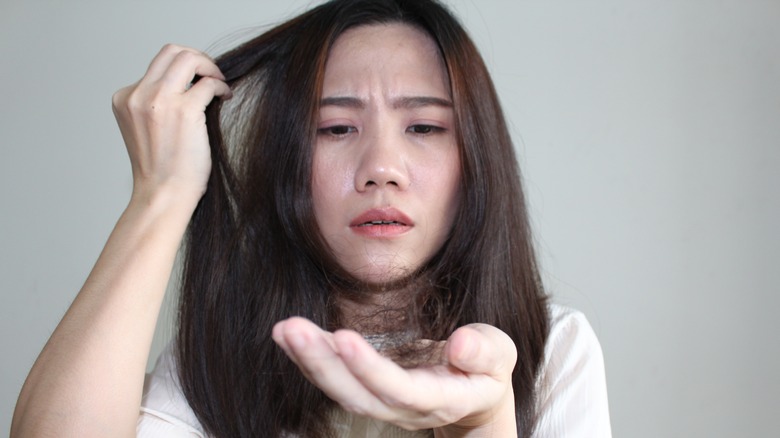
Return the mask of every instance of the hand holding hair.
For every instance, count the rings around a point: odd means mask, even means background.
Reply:
[[[131,201],[119,220],[88,279],[37,359],[22,389],[14,414],[11,437],[46,436],[135,436],[146,366],[155,325],[176,254],[193,211],[205,189],[211,164],[204,109],[215,96],[230,97],[230,90],[216,65],[205,55],[192,49],[168,45],[153,60],[145,76],[138,82],[117,92],[113,98],[113,108],[132,163],[134,186]],[[196,74],[203,78],[187,89]]]
[[[405,369],[379,353],[358,333],[348,330],[341,330],[331,333],[324,331],[306,319],[295,317],[276,324],[272,337],[308,379],[349,412],[392,423],[408,430],[433,429],[437,437],[517,436],[511,378],[517,355],[515,346],[507,335],[494,327],[483,324],[473,324],[457,329],[444,344],[442,362],[409,369]]]
[[[182,199],[182,195],[191,194],[186,200],[197,202],[205,190],[211,166],[210,151],[206,126],[205,108],[216,97],[230,98],[231,93],[223,75],[211,59],[203,53],[193,49],[169,44],[163,47],[151,63],[144,77],[136,83],[117,91],[113,97],[113,109],[130,156],[133,172],[134,184],[133,197],[148,198],[162,190],[172,189],[173,199]],[[200,80],[191,84],[196,75]]]

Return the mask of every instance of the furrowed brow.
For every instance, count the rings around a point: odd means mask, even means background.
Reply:
[[[446,108],[452,108],[453,104],[450,100],[443,98],[428,96],[411,96],[409,97],[400,97],[392,100],[391,105],[392,109],[413,109],[431,106]],[[320,107],[331,106],[360,109],[365,109],[367,105],[365,101],[359,98],[353,97],[347,97],[335,96],[320,99]]]
[[[320,103],[320,107],[330,106],[345,107],[349,108],[362,109],[366,106],[365,102],[360,99],[353,97],[327,97],[321,99]]]
[[[437,97],[423,96],[415,96],[411,97],[401,97],[393,100],[391,104],[394,109],[412,109],[430,106],[435,106],[447,108],[452,108],[453,104],[450,100]]]

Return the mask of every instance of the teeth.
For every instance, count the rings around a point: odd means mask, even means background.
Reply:
[[[396,221],[385,221],[379,220],[377,221],[373,221],[362,224],[362,226],[379,225],[385,225],[400,224]]]

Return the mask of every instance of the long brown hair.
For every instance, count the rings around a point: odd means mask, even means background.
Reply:
[[[180,306],[177,351],[180,380],[189,404],[208,433],[220,437],[280,436],[288,432],[308,437],[330,437],[329,413],[334,404],[318,389],[309,383],[269,337],[275,322],[293,315],[301,315],[330,330],[342,325],[335,296],[365,287],[337,264],[319,232],[313,212],[311,193],[311,156],[325,64],[331,45],[345,30],[357,26],[401,22],[424,30],[438,45],[450,79],[462,167],[461,200],[452,231],[442,248],[412,276],[415,291],[405,329],[427,339],[445,339],[455,328],[475,321],[494,325],[508,334],[518,347],[518,361],[512,376],[519,436],[530,436],[534,426],[535,384],[548,331],[546,300],[538,274],[515,153],[495,91],[480,55],[460,24],[441,4],[431,0],[334,0],[319,6],[268,31],[221,56],[217,62],[235,93],[227,104],[216,100],[206,109],[213,164],[208,189],[195,212],[188,231]]]

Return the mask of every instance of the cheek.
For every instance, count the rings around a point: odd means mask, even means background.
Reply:
[[[340,203],[348,192],[352,184],[349,174],[348,166],[336,157],[315,150],[312,160],[312,193],[315,216],[321,229],[328,223],[332,223],[337,213],[342,210]]]
[[[429,210],[430,225],[440,239],[450,232],[461,201],[461,171],[459,158],[450,154],[444,154],[437,157],[435,166],[427,167],[424,172],[419,172],[418,186],[426,188],[422,200]]]
[[[329,193],[333,193],[327,186],[328,182],[327,175],[326,166],[320,155],[315,152],[312,163],[312,194],[315,217],[321,229],[323,221],[328,214],[327,207],[330,203],[327,198]]]
[[[441,176],[445,186],[441,188],[441,193],[447,196],[442,196],[443,202],[443,218],[445,218],[445,226],[448,232],[452,228],[454,220],[460,205],[461,199],[461,168],[459,156],[457,153],[450,157],[449,164]]]
[[[452,203],[458,196],[460,190],[461,172],[461,168],[459,155],[455,149],[437,158],[437,166],[430,171],[431,177],[436,179],[431,182],[436,188],[436,190],[440,195],[441,201],[445,203]]]
[[[455,176],[448,180],[448,186],[443,193],[446,193],[450,196],[442,197],[446,199],[443,206],[443,216],[445,219],[445,226],[448,233],[451,230],[461,202],[461,183],[459,173]]]

